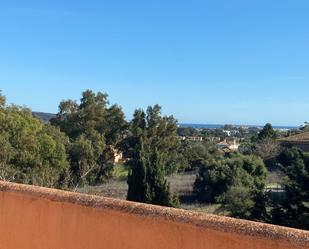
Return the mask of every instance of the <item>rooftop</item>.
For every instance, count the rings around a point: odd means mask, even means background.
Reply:
[[[297,143],[309,143],[309,132],[305,132],[295,135],[280,139],[280,141],[284,142]]]

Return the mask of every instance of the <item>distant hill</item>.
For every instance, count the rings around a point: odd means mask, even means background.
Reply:
[[[33,112],[33,116],[34,116],[42,120],[44,123],[48,123],[52,118],[56,117],[56,114],[49,113],[39,112]]]

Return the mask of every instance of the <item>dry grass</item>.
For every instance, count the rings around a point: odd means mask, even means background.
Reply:
[[[179,196],[180,202],[180,208],[188,210],[194,210],[194,211],[210,213],[215,214],[222,214],[222,211],[220,211],[220,205],[214,204],[199,204],[195,199],[192,193],[194,181],[195,182],[196,174],[192,172],[190,173],[175,174],[168,177],[168,182],[170,183],[171,191],[175,194]],[[115,179],[111,180],[104,184],[97,186],[86,186],[77,190],[79,192],[94,195],[108,197],[125,200],[126,198],[128,187],[125,177],[126,173],[119,165],[115,173]]]
[[[181,195],[192,195],[193,186],[196,176],[196,174],[194,173],[182,173],[180,174],[175,174],[168,177],[168,182],[170,183],[171,191],[176,194]]]
[[[199,212],[213,214],[219,215],[223,215],[227,216],[228,214],[228,212],[222,209],[220,204],[202,204],[195,202],[197,203],[187,204],[182,203],[180,208],[187,210]]]
[[[124,177],[126,174],[125,170],[119,166],[116,170],[114,179],[109,181],[104,184],[97,186],[87,186],[78,189],[78,192],[89,194],[115,198],[120,199],[125,199],[128,191],[128,186],[126,181],[126,177]],[[172,192],[180,196],[192,196],[192,187],[195,180],[195,174],[191,173],[187,173],[185,174],[176,174],[168,177],[168,181],[170,184]]]
[[[86,186],[82,188],[78,189],[78,192],[115,198],[121,199],[125,199],[127,193],[128,187],[125,176],[123,178],[124,173],[121,169],[117,169],[118,172],[122,172],[121,177],[116,177],[104,184],[97,186]],[[192,195],[192,188],[195,178],[195,174],[176,174],[167,178],[170,184],[172,192],[180,196],[187,195]]]
[[[101,196],[114,198],[119,199],[126,199],[127,190],[128,188],[127,184],[125,180],[112,180],[104,184],[97,186],[86,186],[77,190],[78,192],[83,193],[94,195],[98,195]]]

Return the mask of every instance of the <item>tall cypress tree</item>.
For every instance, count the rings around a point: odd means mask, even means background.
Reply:
[[[136,110],[131,125],[130,133],[125,142],[125,154],[128,159],[127,164],[130,169],[128,180],[129,187],[128,192],[127,199],[133,201],[148,203],[166,206],[178,206],[178,201],[170,192],[170,187],[166,179],[166,172],[171,161],[169,151],[173,151],[178,146],[178,142],[176,132],[177,127],[175,119],[171,117],[162,117],[160,112],[161,108],[157,105],[153,107],[149,107],[146,114],[141,110]]]
[[[130,160],[130,167],[131,169],[128,178],[128,183],[129,187],[128,190],[127,199],[130,200],[140,202],[145,202],[147,203],[151,201],[151,198],[149,198],[149,191],[147,183],[146,174],[147,176],[147,158],[145,158],[145,154],[143,146],[143,142],[142,138],[140,138],[136,145],[137,154],[136,154],[135,158]]]

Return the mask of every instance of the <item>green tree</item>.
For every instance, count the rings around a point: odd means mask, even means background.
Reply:
[[[64,188],[68,185],[69,181],[69,164],[67,159],[66,150],[66,146],[69,141],[67,137],[57,128],[50,125],[44,125],[42,130],[39,134],[38,143],[39,141],[39,149],[38,153],[41,159],[37,166],[33,171],[36,175],[40,176],[36,183],[37,184],[43,186],[55,187],[60,188]]]
[[[197,197],[200,202],[215,203],[221,203],[225,209],[229,211],[233,217],[256,219],[260,220],[264,219],[266,215],[266,210],[265,206],[266,198],[264,191],[266,178],[267,174],[267,170],[263,162],[259,157],[253,156],[246,156],[238,154],[231,154],[230,157],[219,160],[204,161],[199,170],[194,186],[194,191]],[[240,210],[239,206],[243,206]]]
[[[239,186],[232,186],[221,196],[220,196],[219,200],[224,204],[224,208],[230,212],[231,216],[238,218],[250,218],[252,215],[252,211],[254,207],[255,204],[253,196],[251,192],[250,188],[241,185]]]
[[[279,134],[275,131],[270,123],[269,123],[264,126],[264,127],[259,133],[257,138],[254,144],[254,153],[262,158],[267,167],[267,168],[271,170],[276,169],[276,165],[275,161],[277,156],[280,154],[281,148],[280,144],[277,140]]]
[[[60,128],[70,139],[70,143],[68,146],[68,152],[71,166],[70,168],[72,184],[77,187],[81,184],[96,184],[111,176],[114,163],[114,150],[122,139],[125,130],[127,125],[122,111],[120,107],[116,105],[109,106],[108,95],[100,92],[96,94],[90,90],[86,90],[83,94],[79,104],[72,100],[62,101],[59,106],[59,111],[56,117],[51,120],[51,124]]]
[[[4,95],[2,95],[2,91],[0,89],[0,108],[4,108],[6,103],[6,99]]]
[[[103,138],[96,131],[91,134],[83,134],[78,137],[74,142],[70,144],[69,149],[70,160],[71,166],[71,171],[73,183],[74,183],[76,188],[80,185],[87,183],[95,183],[101,180],[96,178],[103,176],[94,172],[99,171],[100,167],[105,164],[100,165],[99,162],[100,157],[104,151],[105,145]],[[104,171],[103,174],[106,172],[108,171]]]
[[[217,198],[228,190],[228,187],[232,185],[232,170],[227,163],[223,160],[209,160],[201,161],[199,167],[199,171],[196,179],[194,185],[194,192],[200,202],[215,203]]]
[[[283,186],[285,190],[286,198],[281,202],[275,203],[273,211],[273,223],[305,229],[309,229],[309,154],[295,148],[286,148],[278,157],[278,162],[282,171],[286,175],[283,179]]]
[[[181,170],[189,171],[196,170],[201,165],[203,161],[213,159],[219,160],[218,159],[222,158],[222,153],[220,153],[218,149],[214,144],[205,142],[202,143],[188,142],[185,141],[181,143],[181,155],[183,155],[183,159],[181,167]]]
[[[177,200],[170,192],[170,188],[165,176],[169,172],[175,167],[175,156],[173,156],[179,145],[176,133],[177,127],[176,120],[172,117],[161,116],[161,108],[157,105],[147,108],[147,113],[141,110],[136,110],[130,126],[130,133],[124,143],[126,159],[128,159],[127,164],[130,169],[128,179],[128,200],[167,206],[177,206]]]
[[[178,127],[177,132],[178,135],[181,136],[186,136],[184,137],[191,136],[199,136],[201,135],[199,131],[197,129],[190,127]]]
[[[277,134],[276,131],[275,131],[270,123],[267,123],[263,128],[258,135],[258,140],[260,141],[266,139],[275,139],[277,138]]]
[[[251,142],[243,142],[242,144],[241,142],[239,149],[238,149],[240,153],[244,154],[245,155],[251,155],[255,153],[256,149],[256,144]]]
[[[50,187],[65,187],[68,176],[68,164],[64,144],[67,139],[64,134],[60,132],[60,130],[44,124],[32,116],[31,110],[13,105],[7,106],[4,97],[0,95],[1,102],[0,115],[0,142],[1,146],[0,157],[0,178],[3,180],[13,181],[21,183],[32,184]]]

